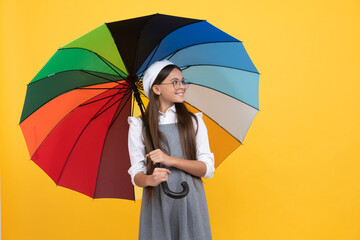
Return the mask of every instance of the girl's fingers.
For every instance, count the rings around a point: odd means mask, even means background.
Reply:
[[[168,169],[166,168],[155,168],[154,171],[154,173],[158,173],[165,172],[169,174],[172,172]]]
[[[163,169],[159,168],[155,168],[154,171],[154,173],[163,171]]]
[[[155,157],[162,154],[163,152],[159,149],[155,149],[157,150],[154,150],[148,153],[146,156]]]
[[[168,181],[168,174],[172,173],[167,169],[165,168],[155,168],[153,173],[152,176],[153,182],[152,186],[156,186],[162,182]]]

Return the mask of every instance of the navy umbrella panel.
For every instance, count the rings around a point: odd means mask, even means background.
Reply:
[[[137,74],[143,71],[147,64],[152,63],[158,59],[164,59],[181,50],[191,46],[195,46],[201,44],[205,44],[221,42],[238,42],[240,41],[227,34],[215,27],[206,21],[202,21],[188,25],[187,25],[173,31],[163,38],[154,48],[137,72]]]

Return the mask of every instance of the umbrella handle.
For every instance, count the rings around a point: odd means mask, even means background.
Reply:
[[[178,192],[174,192],[169,189],[167,182],[162,182],[161,184],[163,188],[164,193],[168,196],[175,199],[180,199],[186,197],[189,192],[189,187],[186,181],[184,181],[181,183],[182,189],[182,191]],[[157,167],[162,167],[162,165],[158,164],[157,163]]]
[[[186,181],[183,181],[181,184],[182,188],[183,188],[181,192],[174,192],[169,189],[167,182],[162,182],[161,184],[163,188],[164,193],[168,196],[175,199],[180,199],[186,197],[189,192],[189,187]]]

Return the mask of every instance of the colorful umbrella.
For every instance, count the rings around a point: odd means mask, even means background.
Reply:
[[[141,79],[145,71],[153,62],[167,58],[182,69],[184,77],[191,84],[185,97],[185,103],[190,111],[203,113],[216,163],[216,167],[241,144],[258,110],[258,94],[259,74],[240,41],[218,29],[206,21],[160,14],[154,14],[137,18],[104,24],[90,32],[61,47],[57,51],[28,85],[20,124],[32,160],[58,185],[77,191],[93,198],[108,198],[135,199],[135,192],[128,171],[130,164],[127,142],[129,126],[127,122],[127,116],[139,116],[139,108],[135,101],[133,90],[135,86],[140,92],[143,105],[146,106],[148,101],[143,92]]]

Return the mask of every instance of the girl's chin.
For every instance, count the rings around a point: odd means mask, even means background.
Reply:
[[[182,96],[177,95],[177,97],[176,98],[182,101],[184,101],[184,95]]]
[[[174,102],[179,103],[185,102],[184,101],[184,99],[178,99]]]

